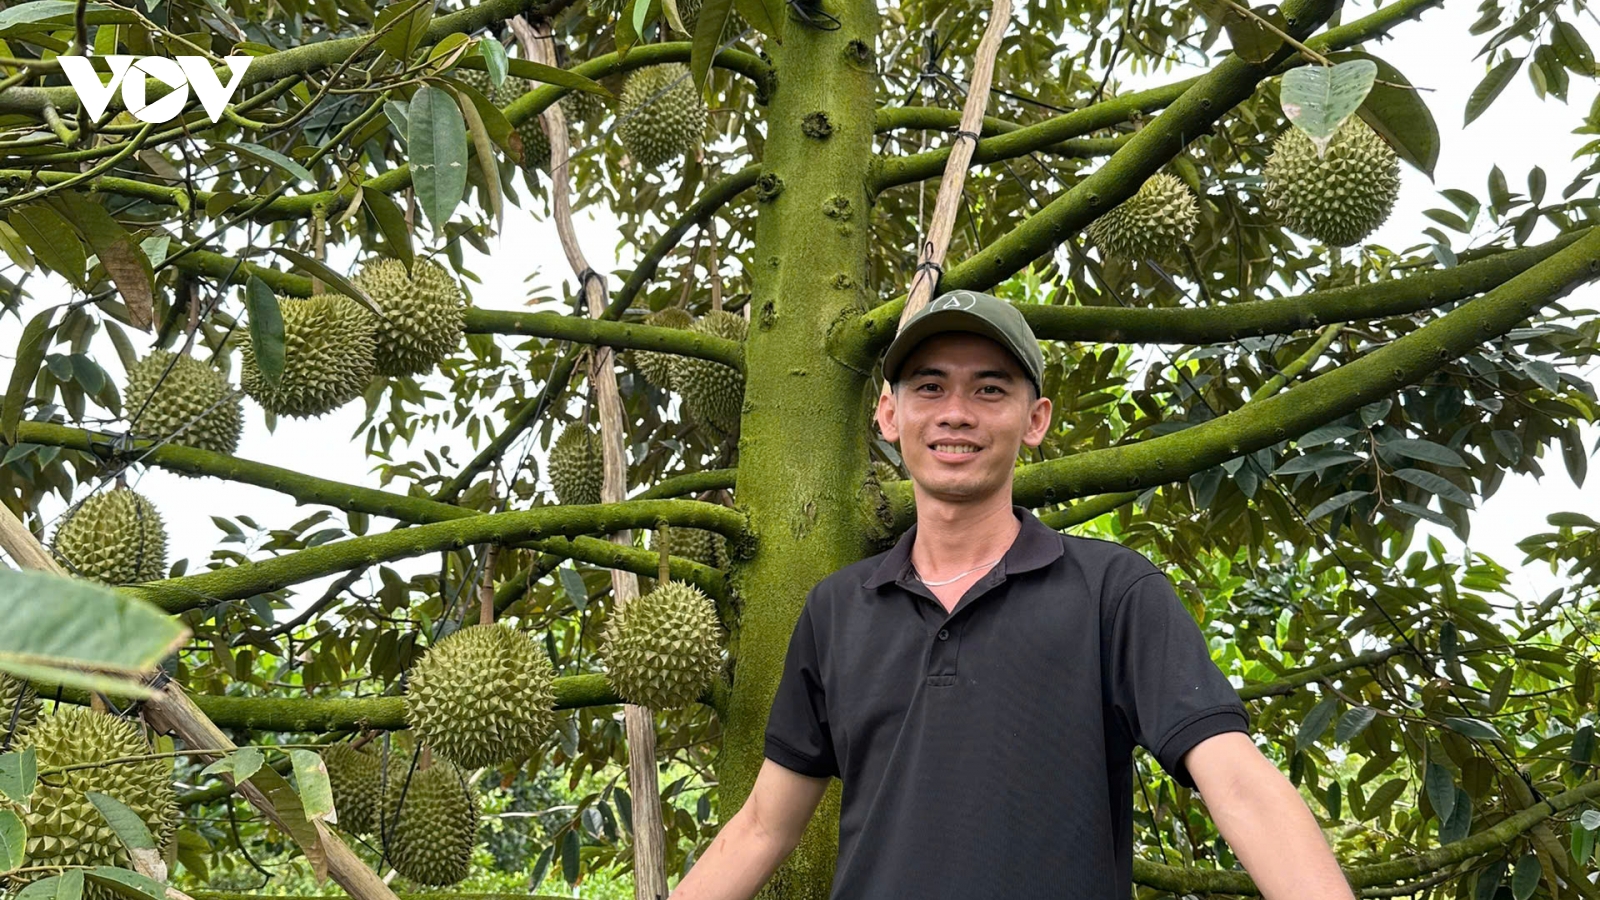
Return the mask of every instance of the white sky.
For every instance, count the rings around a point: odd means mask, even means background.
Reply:
[[[1391,62],[1419,86],[1432,89],[1426,96],[1444,140],[1433,186],[1417,171],[1405,168],[1401,198],[1394,216],[1370,240],[1399,249],[1419,242],[1422,228],[1432,223],[1420,211],[1435,206],[1450,208],[1436,188],[1460,187],[1484,197],[1488,170],[1498,162],[1514,190],[1522,189],[1524,172],[1537,163],[1549,174],[1549,194],[1555,196],[1579,168],[1570,157],[1587,138],[1571,134],[1596,96],[1593,82],[1572,80],[1568,105],[1536,99],[1525,73],[1518,75],[1489,111],[1464,131],[1460,125],[1466,97],[1486,69],[1471,59],[1482,41],[1465,35],[1476,15],[1474,5],[1457,0],[1400,29],[1385,45],[1367,48]],[[183,478],[152,468],[141,475],[136,487],[154,500],[168,522],[172,560],[188,556],[191,572],[201,570],[220,535],[209,516],[246,512],[266,527],[284,527],[310,513],[282,494],[214,479]],[[281,419],[274,435],[266,432],[259,409],[248,399],[240,455],[338,481],[377,484],[356,431],[363,415],[359,401],[315,421]],[[1600,471],[1580,490],[1571,485],[1557,454],[1546,453],[1541,462],[1549,473],[1542,481],[1508,476],[1499,492],[1474,514],[1471,550],[1484,552],[1516,571],[1521,559],[1514,542],[1543,528],[1546,514],[1566,510],[1594,513],[1600,508]],[[489,241],[495,252],[486,257],[464,243],[467,264],[485,283],[470,286],[477,307],[524,310],[530,272],[545,287],[564,281],[575,287],[552,225],[508,204],[504,234]],[[621,240],[614,218],[593,207],[578,214],[579,237],[592,265],[600,269],[632,265],[633,256],[615,257]],[[60,303],[70,295],[60,278],[30,278],[34,301],[25,305],[24,320],[47,303]],[[1516,573],[1519,594],[1540,597],[1557,584],[1549,570],[1529,566]],[[120,366],[108,340],[97,344],[97,358],[121,384]],[[0,348],[14,349],[22,326],[9,316],[0,325]],[[1462,546],[1445,530],[1423,522],[1418,535],[1437,534],[1455,552]],[[1591,306],[1600,293],[1585,287],[1568,299],[1569,307]],[[1579,24],[1592,44],[1600,48],[1600,29],[1588,20]],[[473,455],[461,436],[452,436],[458,461]],[[320,594],[319,584],[303,586],[302,603]],[[330,262],[348,264],[352,252],[334,250]],[[1181,71],[1146,80],[1151,84],[1188,76]],[[1587,443],[1592,448],[1600,430],[1588,428]],[[47,516],[58,514],[60,503],[46,503]],[[1548,226],[1542,226],[1534,240],[1548,236]],[[1364,8],[1347,9],[1347,22]],[[389,527],[379,519],[372,530]],[[521,339],[502,339],[507,347]]]

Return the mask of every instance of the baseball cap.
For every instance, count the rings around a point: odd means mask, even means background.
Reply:
[[[901,367],[917,345],[933,335],[948,332],[966,332],[989,337],[1008,349],[1041,394],[1044,363],[1038,341],[1022,314],[1014,305],[987,294],[966,290],[955,290],[934,299],[904,322],[886,352],[883,361],[883,372],[886,380],[893,384]]]

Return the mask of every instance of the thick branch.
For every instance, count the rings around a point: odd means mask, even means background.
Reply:
[[[744,370],[742,346],[731,340],[681,329],[608,321],[553,312],[526,312],[468,309],[464,329],[470,333],[514,334],[558,339],[619,348],[655,351],[715,361],[740,371]]]

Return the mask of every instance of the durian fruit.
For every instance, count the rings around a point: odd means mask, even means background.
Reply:
[[[67,771],[37,779],[25,816],[28,835],[25,852],[28,866],[80,866],[113,865],[131,869],[131,860],[118,837],[86,795],[91,792],[105,794],[128,806],[148,828],[160,847],[174,834],[179,814],[172,782],[173,766],[171,759],[155,759]],[[136,723],[85,707],[62,705],[51,716],[41,717],[17,745],[17,749],[34,748],[40,771],[94,762],[153,754],[153,749]],[[86,884],[86,897],[109,897],[111,893]]]
[[[487,70],[472,68],[461,68],[454,70],[452,74],[460,81],[471,87],[488,99],[493,100],[493,86]]]
[[[549,141],[540,124],[538,116],[531,116],[514,128],[520,138],[522,147],[522,168],[529,172],[536,170],[548,170],[551,151]],[[536,86],[528,80],[517,76],[507,76],[491,96],[491,100],[499,107],[505,107]]]
[[[130,367],[123,398],[129,417],[136,416],[132,430],[138,436],[231,455],[237,450],[242,428],[242,405],[225,375],[199,359],[165,350],[155,350]]]
[[[691,37],[695,34],[698,24],[698,17],[703,4],[702,0],[679,0],[678,7],[680,16]],[[747,28],[747,23],[736,10],[730,10],[730,14],[725,23],[722,36],[723,40],[741,33]]]
[[[872,464],[872,468],[880,484],[904,479],[898,468],[884,461],[874,460]]]
[[[671,390],[670,377],[672,354],[640,350],[635,350],[633,354],[633,361],[640,374],[651,384],[663,390]],[[644,316],[643,323],[651,326],[684,329],[690,327],[694,321],[692,315],[681,307],[670,306]]]
[[[661,167],[692,151],[699,141],[705,128],[707,109],[687,67],[680,63],[668,63],[644,68],[631,75],[624,86],[620,101],[617,130],[622,144],[637,165],[647,168]]]
[[[461,339],[466,301],[460,286],[438,262],[426,259],[417,259],[409,276],[402,261],[390,258],[379,258],[367,263],[355,277],[355,283],[369,294],[383,314],[375,324],[374,366],[378,374],[389,376],[420,374],[431,371],[445,355],[458,347]]]
[[[433,751],[465,767],[473,768],[526,758],[537,752],[554,727],[553,667],[544,648],[526,633],[499,623],[475,625],[455,631],[431,647],[412,669],[405,701],[408,722]]]
[[[552,444],[549,455],[549,474],[558,502],[562,504],[596,504],[601,502],[604,476],[603,453],[600,436],[582,424],[576,422],[567,426]]]
[[[479,811],[476,793],[455,764],[436,756],[429,767],[412,770],[409,756],[393,755],[385,785],[383,815],[379,824],[380,840],[389,862],[401,876],[419,884],[442,887],[457,883],[467,876],[477,835]]]
[[[602,655],[606,662],[608,683],[628,702],[656,709],[680,708],[694,702],[719,674],[721,666],[720,624],[713,603],[698,587],[681,582],[667,582],[630,602],[607,621]]]
[[[65,516],[55,532],[52,543],[55,554],[63,560],[69,573],[111,585],[131,584],[162,579],[166,574],[167,535],[161,516],[151,501],[133,490],[119,487],[92,495]]]
[[[670,532],[670,555],[690,559],[704,565],[720,568],[726,564],[728,559],[726,538],[721,534],[701,529],[685,527],[671,527]],[[652,553],[659,553],[658,531],[652,530],[648,549]]]
[[[320,754],[326,766],[337,816],[337,824],[352,834],[362,835],[374,831],[377,827],[381,789],[382,759],[377,747],[370,743],[356,750],[350,743],[341,741],[322,750]],[[391,767],[396,762],[391,755]]]
[[[1354,115],[1341,124],[1320,159],[1312,139],[1296,127],[1287,128],[1278,138],[1264,168],[1265,194],[1270,206],[1281,215],[1288,228],[1301,235],[1335,247],[1357,244],[1387,220],[1398,197],[1400,168],[1397,154],[1371,127]]]
[[[374,375],[374,341],[377,317],[351,299],[338,293],[324,293],[303,299],[278,296],[285,337],[285,361],[278,384],[267,383],[257,365],[253,345],[247,340],[242,347],[241,385],[268,413],[302,418],[320,416],[362,395]]]
[[[16,745],[22,737],[37,721],[41,711],[42,704],[32,686],[28,681],[0,673],[0,741],[9,735],[11,744]]]
[[[1198,219],[1198,204],[1195,197],[1181,179],[1167,173],[1158,173],[1147,180],[1135,194],[1091,223],[1088,230],[1089,237],[1102,251],[1136,261],[1172,259],[1192,237]]]
[[[671,385],[682,396],[685,409],[698,421],[710,424],[725,434],[737,430],[743,402],[743,376],[736,370],[717,362],[698,358],[673,355],[671,359]],[[719,309],[707,314],[690,326],[690,330],[742,343],[747,338],[748,324],[742,316]]]

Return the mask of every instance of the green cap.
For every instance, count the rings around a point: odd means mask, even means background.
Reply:
[[[917,345],[936,334],[947,332],[967,332],[992,338],[1010,351],[1041,395],[1044,361],[1037,339],[1021,313],[1014,305],[990,295],[966,290],[956,290],[939,296],[909,318],[901,327],[886,352],[883,361],[883,372],[886,380],[893,384],[901,367]]]

